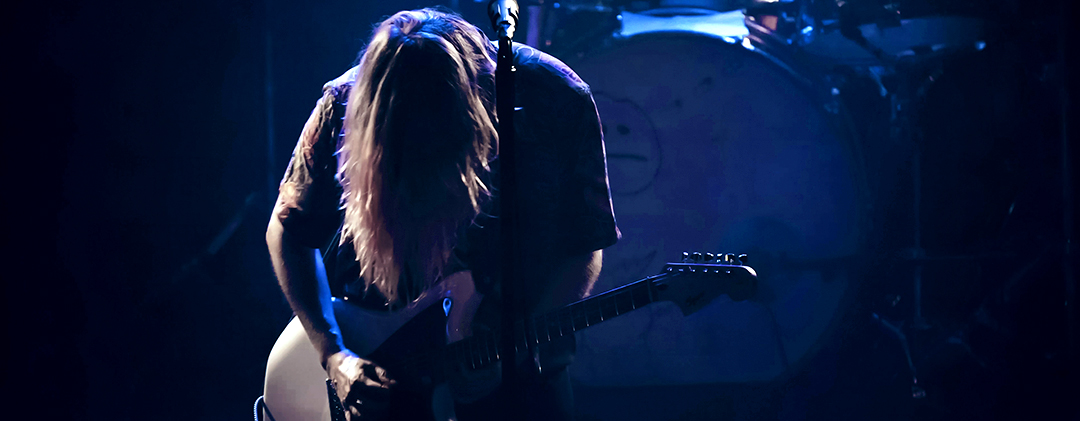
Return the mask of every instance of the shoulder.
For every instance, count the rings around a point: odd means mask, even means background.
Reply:
[[[324,96],[331,96],[335,102],[344,104],[347,100],[349,92],[356,82],[359,72],[359,66],[354,66],[338,77],[324,84],[323,87]]]
[[[547,83],[555,84],[561,87],[565,86],[580,94],[590,94],[590,87],[570,67],[557,58],[528,45],[515,43],[513,46],[515,54],[515,64],[521,74],[534,77]]]

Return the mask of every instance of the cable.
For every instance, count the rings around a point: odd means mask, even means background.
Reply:
[[[260,410],[264,411],[270,421],[276,421],[266,405],[264,400],[264,396],[261,396],[256,399],[254,406],[254,421],[263,421],[260,415]]]

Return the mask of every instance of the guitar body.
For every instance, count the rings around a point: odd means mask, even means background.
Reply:
[[[462,271],[446,278],[425,292],[409,306],[395,312],[369,311],[342,300],[333,301],[335,313],[346,347],[382,367],[397,383],[392,389],[390,401],[390,420],[455,420],[454,402],[470,403],[488,395],[498,387],[500,378],[500,342],[495,332],[470,332],[483,296],[476,292],[470,271]],[[525,351],[658,301],[671,301],[686,315],[696,312],[720,295],[726,294],[735,301],[748,299],[756,290],[756,272],[731,255],[686,253],[682,262],[668,263],[661,273],[515,323],[515,348],[518,356]],[[269,356],[264,391],[265,406],[274,421],[331,421],[325,371],[318,364],[319,357],[298,320],[294,318],[279,338]]]
[[[347,348],[383,367],[398,383],[391,399],[392,419],[453,419],[453,404],[446,386],[446,368],[440,358],[430,358],[448,343],[458,341],[470,335],[469,327],[482,299],[475,289],[470,272],[463,271],[446,278],[424,293],[407,307],[393,312],[368,310],[339,299],[334,300],[334,311]],[[331,421],[325,373],[319,363],[319,357],[298,319],[294,317],[277,340],[268,359],[264,390],[264,403],[275,421]]]

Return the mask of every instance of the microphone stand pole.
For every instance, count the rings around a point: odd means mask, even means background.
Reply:
[[[495,74],[496,110],[498,118],[498,142],[499,182],[498,193],[501,209],[499,215],[502,250],[500,283],[502,304],[498,359],[502,361],[501,388],[506,399],[503,403],[504,419],[516,419],[515,409],[521,408],[524,401],[522,393],[515,386],[519,384],[516,366],[517,357],[515,320],[525,320],[521,303],[521,280],[517,274],[520,261],[520,255],[517,240],[519,222],[516,153],[514,125],[515,74],[512,41],[518,13],[516,2],[494,1],[489,2],[489,10],[494,28],[498,35],[499,46]],[[528,350],[524,346],[520,351]]]

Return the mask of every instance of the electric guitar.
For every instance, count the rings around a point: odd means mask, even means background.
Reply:
[[[498,332],[471,333],[472,320],[483,298],[476,290],[470,272],[462,271],[443,279],[406,307],[394,312],[370,311],[340,299],[334,299],[334,311],[347,348],[384,368],[396,382],[395,395],[405,396],[399,401],[391,400],[391,406],[424,407],[433,420],[454,420],[454,401],[470,402],[486,395],[498,386],[497,381],[479,385],[464,385],[447,377],[448,371],[459,364],[474,370],[486,367],[500,360]],[[540,345],[656,302],[671,301],[686,315],[696,312],[722,293],[737,301],[749,298],[756,290],[756,272],[746,264],[746,255],[700,253],[683,253],[683,261],[666,264],[660,273],[516,323],[516,353],[520,355]],[[325,372],[319,364],[319,357],[298,320],[294,317],[279,337],[269,356],[264,387],[264,419],[279,421],[332,421],[331,405],[336,398],[328,389]],[[332,420],[345,420],[338,413]]]

